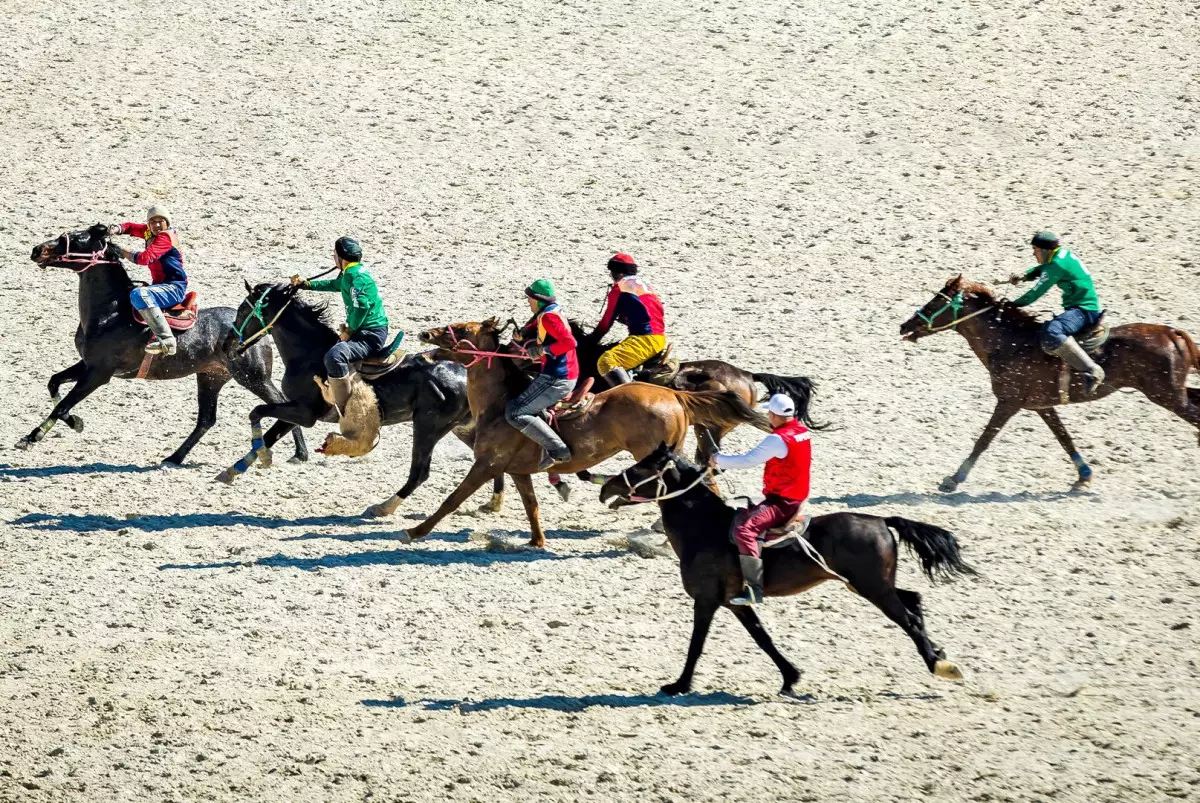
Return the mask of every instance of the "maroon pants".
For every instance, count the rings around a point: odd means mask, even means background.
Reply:
[[[737,513],[734,518],[732,528],[732,536],[740,555],[760,557],[760,543],[769,529],[783,525],[798,512],[804,501],[789,500],[776,496],[769,496],[760,503]]]

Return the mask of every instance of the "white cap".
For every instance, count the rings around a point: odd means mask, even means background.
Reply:
[[[795,415],[795,405],[792,399],[787,394],[778,393],[771,396],[767,406],[768,411],[778,416],[791,417]]]

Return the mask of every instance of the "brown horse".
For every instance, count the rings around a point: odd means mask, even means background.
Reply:
[[[1186,387],[1189,370],[1200,370],[1200,350],[1186,331],[1162,325],[1137,323],[1113,327],[1107,342],[1092,356],[1105,369],[1106,383],[1093,395],[1086,394],[1082,376],[1062,373],[1067,370],[1060,360],[1043,352],[1037,343],[1041,323],[1028,311],[996,297],[988,286],[965,280],[961,274],[948,282],[926,305],[900,327],[902,339],[912,342],[939,331],[954,330],[965,337],[971,349],[988,369],[997,403],[991,418],[972,451],[955,474],[944,479],[940,486],[941,491],[954,491],[1007,422],[1021,409],[1034,410],[1046,423],[1078,469],[1073,491],[1088,487],[1094,473],[1076,449],[1054,406],[1094,401],[1125,387],[1141,391],[1147,398],[1200,429],[1200,389]]]
[[[455,510],[486,482],[507,473],[511,476],[520,493],[531,528],[531,546],[544,547],[545,537],[540,522],[531,475],[538,472],[542,448],[510,425],[504,415],[507,400],[517,395],[530,381],[518,367],[519,361],[507,358],[481,360],[455,350],[468,343],[482,353],[501,351],[502,325],[494,318],[478,323],[458,323],[420,333],[421,341],[440,347],[445,356],[468,363],[467,387],[469,406],[475,421],[474,464],[459,486],[428,519],[406,533],[405,541],[426,537],[443,518]],[[684,392],[642,383],[632,383],[599,394],[585,414],[560,423],[559,432],[572,450],[572,461],[553,467],[561,473],[581,472],[625,450],[640,460],[664,442],[681,448],[689,426],[698,425],[724,428],[745,422],[765,431],[770,429],[767,420],[734,393],[726,391]],[[402,500],[395,496],[367,511],[368,515],[391,515]]]

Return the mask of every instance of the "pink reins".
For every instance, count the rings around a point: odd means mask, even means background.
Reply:
[[[82,269],[68,268],[79,275],[97,264],[112,261],[104,259],[105,248],[92,252],[71,252],[71,239],[69,233],[65,233],[58,238],[65,241],[64,253],[60,256],[56,256],[54,261],[66,264],[83,264]]]
[[[515,354],[492,351],[485,351],[478,349],[473,342],[465,339],[459,340],[451,324],[445,327],[451,341],[452,346],[450,350],[456,353],[468,355],[475,358],[465,366],[469,368],[481,362],[486,362],[486,366],[490,369],[494,358],[524,359],[531,359],[520,344],[515,344],[522,352]]]

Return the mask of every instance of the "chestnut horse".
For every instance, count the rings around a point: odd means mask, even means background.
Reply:
[[[1062,381],[1063,362],[1039,348],[1038,339],[1041,324],[1032,313],[996,296],[988,286],[965,280],[961,274],[948,282],[930,301],[900,327],[902,339],[913,342],[939,331],[957,330],[988,369],[997,403],[994,412],[972,451],[955,474],[944,479],[939,488],[949,493],[965,480],[977,460],[1008,421],[1021,409],[1033,410],[1043,419],[1078,469],[1073,491],[1088,487],[1094,473],[1081,456],[1054,408],[1058,405],[1094,401],[1125,387],[1135,389],[1200,430],[1200,389],[1186,387],[1189,370],[1200,370],[1200,349],[1185,331],[1164,325],[1136,323],[1112,327],[1108,341],[1092,355],[1105,371],[1106,381],[1093,396],[1085,394],[1083,378],[1072,373],[1068,383]]]
[[[504,414],[507,401],[520,393],[530,380],[510,357],[483,359],[460,351],[465,347],[478,352],[500,352],[503,329],[496,317],[480,323],[458,323],[420,333],[420,341],[439,347],[446,356],[468,363],[467,390],[470,409],[475,421],[474,464],[460,485],[429,518],[405,533],[404,542],[427,536],[439,522],[469,498],[484,483],[506,473],[513,477],[531,526],[531,546],[544,547],[545,537],[539,520],[538,505],[531,478],[542,457],[541,447],[509,424]],[[585,413],[560,423],[558,430],[573,452],[571,461],[553,467],[561,473],[581,472],[625,450],[639,460],[652,452],[661,441],[681,448],[689,426],[699,425],[724,428],[745,422],[767,432],[769,422],[735,393],[727,391],[685,392],[643,383],[631,383],[599,394]],[[390,515],[402,500],[396,495],[367,511],[368,515]]]

